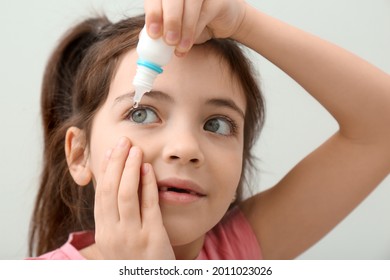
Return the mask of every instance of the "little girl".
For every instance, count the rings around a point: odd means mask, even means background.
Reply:
[[[33,218],[30,242],[30,253],[44,259],[293,259],[323,237],[359,204],[388,174],[390,167],[390,76],[348,52],[266,15],[240,0],[160,1],[145,0],[145,17],[133,17],[113,24],[103,17],[86,20],[69,31],[54,52],[47,66],[42,91],[42,107],[45,142],[45,164]],[[260,132],[264,118],[263,100],[249,61],[243,54],[239,44],[245,45],[269,60],[293,78],[326,108],[338,122],[339,130],[324,143],[300,162],[273,188],[243,200],[242,191],[254,165],[251,150]],[[144,24],[150,36],[157,38],[162,36],[167,43],[174,46],[176,55],[157,79],[151,92],[146,94],[137,108],[133,108],[134,89],[131,82],[135,74],[137,55],[135,51],[139,33]]]

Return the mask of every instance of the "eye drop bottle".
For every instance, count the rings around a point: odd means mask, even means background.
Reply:
[[[163,71],[162,67],[168,63],[172,57],[174,50],[174,46],[167,45],[161,37],[157,39],[152,39],[147,33],[146,29],[144,27],[141,31],[138,44],[136,50],[139,57],[137,61],[137,65],[136,74],[133,81],[133,85],[135,89],[134,102],[133,107],[137,107],[143,95],[151,90],[154,82],[158,74],[161,74]]]

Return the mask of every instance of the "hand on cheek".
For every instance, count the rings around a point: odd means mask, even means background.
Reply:
[[[164,227],[158,201],[158,190],[154,173],[151,164],[142,163],[142,151],[137,147],[131,147],[130,141],[123,137],[119,141],[116,147],[107,152],[97,182],[95,200],[95,240],[100,253],[104,259],[174,259],[174,254],[166,231]]]

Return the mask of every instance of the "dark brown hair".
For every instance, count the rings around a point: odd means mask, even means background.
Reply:
[[[44,137],[44,162],[40,184],[31,223],[29,245],[29,255],[39,255],[57,248],[66,241],[70,232],[94,229],[94,188],[91,181],[88,186],[82,187],[77,186],[69,172],[64,152],[66,130],[73,125],[85,131],[88,143],[89,143],[92,120],[97,111],[104,103],[107,97],[111,81],[115,73],[118,62],[124,53],[136,47],[138,40],[138,35],[144,24],[144,15],[125,19],[114,24],[103,16],[85,20],[70,30],[62,39],[48,61],[43,80],[41,98],[41,108]],[[245,117],[243,163],[243,171],[237,195],[236,204],[242,199],[242,186],[249,171],[254,167],[251,149],[257,138],[262,127],[264,116],[264,108],[262,96],[250,63],[237,43],[229,39],[211,39],[206,44],[228,64],[231,71],[239,80],[246,96],[247,106]]]

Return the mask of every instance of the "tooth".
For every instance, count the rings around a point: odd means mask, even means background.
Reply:
[[[160,191],[163,191],[165,192],[169,189],[167,187],[162,187],[161,186]]]

